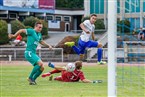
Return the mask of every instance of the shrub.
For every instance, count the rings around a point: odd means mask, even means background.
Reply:
[[[3,20],[0,20],[0,44],[4,44],[9,42],[8,35],[7,22]]]
[[[41,21],[42,25],[43,23],[43,28],[41,32],[44,38],[47,38],[48,36],[48,23],[47,22],[43,20],[39,20],[38,18],[32,16],[27,18],[23,21],[23,22],[26,27],[29,28],[34,28],[35,23],[39,21]]]
[[[95,23],[95,29],[105,29],[105,26],[103,20],[99,19],[97,19],[97,21]],[[86,21],[84,20],[89,20],[90,18],[91,17],[87,16],[82,18],[82,22]]]
[[[103,20],[99,19],[97,19],[97,21],[95,23],[95,28],[98,29],[105,29],[105,26]]]
[[[127,20],[116,21],[118,22],[117,25],[118,23],[117,30],[118,31],[122,33],[129,33],[131,31],[130,26],[130,21],[126,19]]]
[[[42,20],[39,20],[42,22],[43,26],[43,28],[41,32],[43,36],[48,36],[48,23],[46,21]]]
[[[83,17],[81,21],[84,22],[85,20],[89,20],[91,18],[88,16],[84,17]]]
[[[25,26],[29,26],[33,28],[34,28],[35,23],[38,21],[39,21],[39,19],[35,17],[31,16],[32,17],[27,17],[23,22]]]
[[[23,23],[22,23],[18,20],[14,20],[10,22],[11,24],[12,30],[12,34],[14,34],[20,29],[25,29],[25,27]]]
[[[33,27],[29,26],[25,26],[25,29],[32,28],[33,30]]]

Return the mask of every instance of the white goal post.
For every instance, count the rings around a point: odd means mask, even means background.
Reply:
[[[117,0],[108,0],[108,97],[115,97],[117,96],[116,85],[116,65],[117,63],[116,60],[117,62],[116,57],[116,52],[117,40],[116,36],[117,38]]]

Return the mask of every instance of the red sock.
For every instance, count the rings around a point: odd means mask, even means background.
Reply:
[[[59,70],[53,69],[55,70],[50,71],[51,74],[58,73],[62,72]]]

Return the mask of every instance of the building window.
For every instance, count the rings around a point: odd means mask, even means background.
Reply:
[[[132,0],[126,0],[125,3],[125,13],[139,12],[140,12],[140,1],[139,0],[135,0],[131,1]]]
[[[120,13],[120,1],[117,1],[117,13]]]
[[[104,12],[104,0],[90,0],[90,6],[91,4],[90,9],[91,14],[92,13],[103,14]]]
[[[145,17],[143,20],[143,26],[145,29]]]
[[[47,15],[47,20],[54,20],[54,16],[49,15],[48,17]]]
[[[145,12],[145,0],[143,2],[143,12]]]
[[[9,19],[17,19],[17,13],[10,13],[9,15]]]
[[[8,14],[0,14],[0,19],[7,19],[8,18]]]
[[[69,16],[64,16],[64,21],[67,22],[71,22],[71,17]]]
[[[55,19],[57,21],[61,21],[62,16],[61,18],[61,16],[56,16]]]

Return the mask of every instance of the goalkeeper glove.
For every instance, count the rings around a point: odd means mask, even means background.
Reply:
[[[94,80],[93,83],[102,83],[104,81],[100,80]]]

